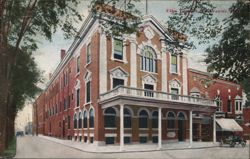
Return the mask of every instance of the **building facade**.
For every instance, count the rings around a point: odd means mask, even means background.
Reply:
[[[37,127],[36,131],[40,134],[82,142],[100,145],[111,144],[120,144],[121,148],[128,143],[158,143],[160,148],[162,143],[184,141],[216,141],[215,124],[216,111],[227,113],[227,117],[233,118],[242,113],[242,104],[238,103],[242,96],[242,89],[239,85],[223,80],[211,80],[209,74],[188,68],[187,54],[189,50],[185,48],[186,36],[179,34],[176,41],[176,34],[171,33],[152,16],[145,17],[138,36],[134,34],[121,36],[107,35],[103,30],[99,19],[90,14],[84,23],[79,33],[80,38],[75,40],[67,52],[62,49],[61,54],[61,62],[51,77],[47,87],[34,103],[34,107]]]

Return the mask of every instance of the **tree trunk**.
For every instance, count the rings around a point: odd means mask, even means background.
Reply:
[[[5,150],[6,146],[5,143],[6,137],[6,133],[7,115],[7,109],[6,111],[7,105],[7,101],[9,86],[8,75],[7,77],[8,69],[8,57],[7,48],[5,48],[1,47],[0,50],[0,153],[1,153]]]

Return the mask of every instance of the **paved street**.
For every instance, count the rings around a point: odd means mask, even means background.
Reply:
[[[220,148],[220,147],[196,149],[174,150],[155,151],[151,152],[144,152],[122,153],[112,153],[108,154],[96,153],[91,153],[85,152],[72,148],[65,146],[61,144],[50,141],[40,137],[26,136],[24,137],[19,137],[17,140],[17,153],[16,158],[165,158],[169,159],[174,158],[172,159],[179,158],[188,158],[192,159],[199,158],[203,158],[207,159],[209,158],[213,159],[218,158],[223,158],[230,159],[228,158],[236,159],[240,158],[244,159],[249,158],[249,148],[248,146],[244,148],[240,146],[233,148],[226,147]]]

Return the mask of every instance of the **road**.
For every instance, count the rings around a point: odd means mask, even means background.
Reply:
[[[202,158],[207,159],[211,158],[212,159],[221,158],[230,159],[244,159],[249,158],[249,146],[243,148],[240,146],[234,148],[224,147],[223,148],[219,147],[202,149],[197,149],[175,150],[169,150],[149,152],[144,152],[122,153],[115,153],[109,154],[91,153],[85,152],[72,148],[41,138],[37,137],[29,136],[23,137],[18,137],[17,142],[17,151],[16,158],[152,158],[157,159],[155,158],[176,159],[198,159]]]

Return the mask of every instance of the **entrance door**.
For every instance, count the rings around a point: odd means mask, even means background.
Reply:
[[[184,133],[185,135],[184,127],[185,129],[184,124],[185,120],[178,120],[178,140],[180,141],[184,141]]]

